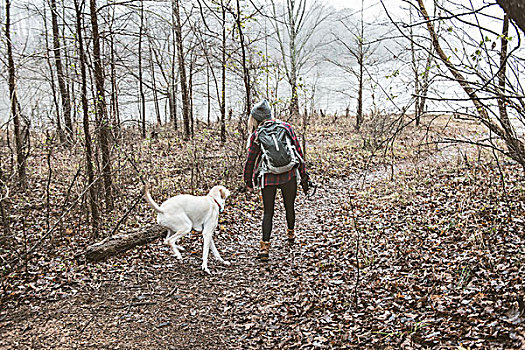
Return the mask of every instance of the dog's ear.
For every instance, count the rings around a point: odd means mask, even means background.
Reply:
[[[220,187],[219,190],[220,194],[222,199],[226,199],[229,195],[229,191],[225,188],[224,187]]]

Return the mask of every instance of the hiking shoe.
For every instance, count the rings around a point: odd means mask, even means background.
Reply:
[[[287,232],[287,240],[289,244],[293,244],[295,239],[294,229],[288,229]]]
[[[270,242],[260,241],[260,251],[258,255],[258,258],[262,261],[268,261],[269,259],[269,254]]]

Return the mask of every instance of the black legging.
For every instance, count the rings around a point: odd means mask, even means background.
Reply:
[[[270,185],[266,186],[262,189],[262,193],[264,210],[263,219],[262,221],[263,241],[269,242],[272,228],[272,221],[274,213],[274,205],[277,188],[281,189],[286,215],[288,229],[294,229],[295,221],[295,214],[294,205],[297,189],[297,184],[295,176],[294,178],[285,184],[277,185]]]

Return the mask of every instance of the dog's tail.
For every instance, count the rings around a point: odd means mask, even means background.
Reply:
[[[144,195],[147,201],[152,208],[159,213],[163,213],[164,211],[152,198],[147,187],[147,185],[144,185],[143,189]]]

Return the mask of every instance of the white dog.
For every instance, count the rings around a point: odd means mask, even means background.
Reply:
[[[222,186],[214,186],[206,196],[179,195],[168,199],[159,206],[152,198],[146,186],[144,186],[144,192],[146,199],[150,205],[158,214],[157,219],[157,223],[168,230],[167,236],[164,242],[170,245],[178,259],[182,262],[182,257],[179,250],[185,250],[176,244],[180,239],[193,230],[197,231],[202,233],[204,241],[203,245],[202,266],[202,270],[211,275],[207,265],[209,251],[210,247],[216,259],[226,265],[230,265],[230,263],[222,259],[213,241],[213,234],[218,222],[219,212],[222,212],[227,198],[230,194],[229,190]]]

